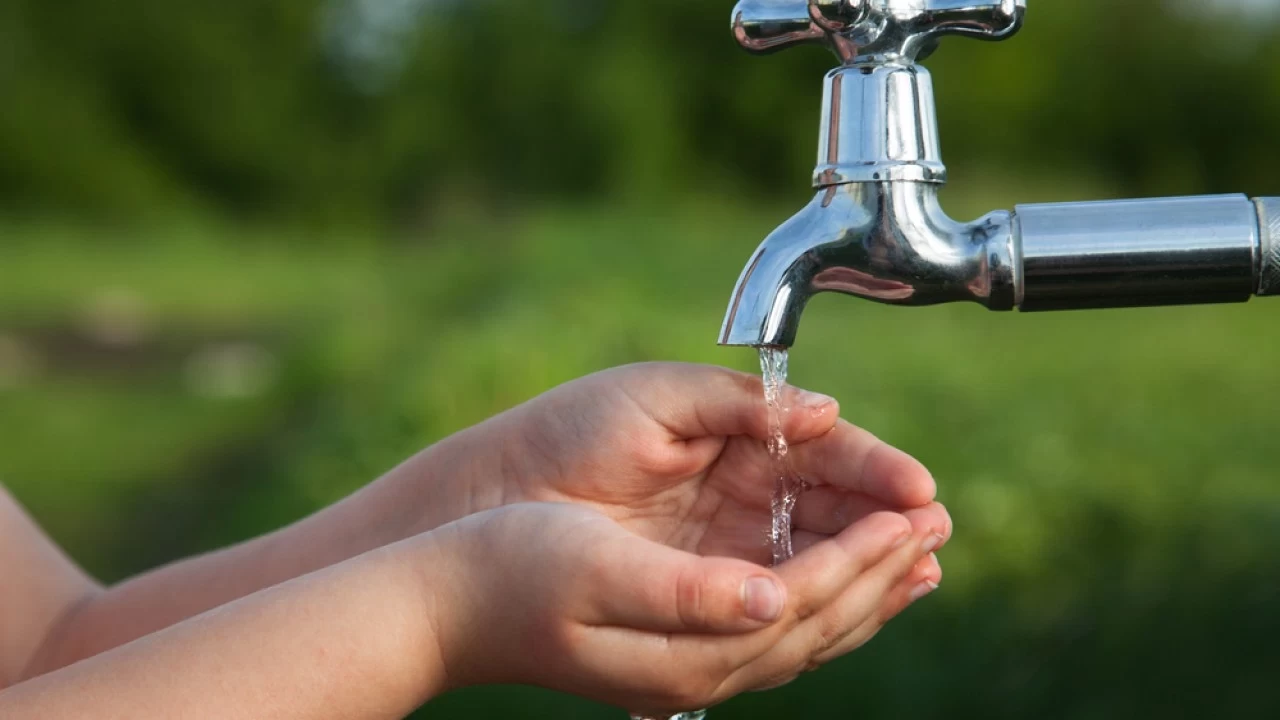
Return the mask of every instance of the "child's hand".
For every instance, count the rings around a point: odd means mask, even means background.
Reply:
[[[573,693],[634,711],[668,713],[710,706],[747,690],[775,686],[860,646],[913,598],[903,581],[942,538],[928,531],[912,533],[911,523],[898,513],[869,513],[836,536],[816,543],[773,571],[740,560],[699,557],[637,536],[610,519],[579,505],[518,505],[471,516],[431,533],[440,563],[449,565],[448,582],[434,585],[436,635],[450,687],[497,683],[532,684]],[[697,529],[673,523],[675,532],[696,534]]]
[[[731,556],[763,564],[769,561],[770,500],[775,480],[764,444],[769,431],[760,378],[719,368],[678,364],[645,364],[607,371],[564,385],[467,432],[461,454],[488,457],[472,463],[467,494],[480,509],[513,502],[576,502],[594,507],[639,535],[698,554]],[[783,422],[797,472],[814,487],[802,497],[794,515],[797,550],[839,532],[858,519],[883,510],[904,513],[918,529],[936,528],[949,538],[952,523],[943,507],[933,502],[937,486],[926,469],[914,459],[839,418],[835,400],[790,389],[793,409]],[[923,563],[916,581],[939,581],[940,571],[932,559]]]

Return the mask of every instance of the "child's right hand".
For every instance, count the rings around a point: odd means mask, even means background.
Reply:
[[[738,559],[702,557],[644,539],[594,511],[572,504],[512,505],[466,518],[428,534],[436,539],[451,582],[431,590],[437,601],[435,624],[450,687],[500,683],[530,684],[576,694],[634,711],[670,713],[711,706],[746,691],[776,686],[859,647],[913,600],[911,589],[902,582],[942,539],[941,528],[913,532],[911,522],[901,514],[885,512],[868,515],[834,537],[814,545],[773,571]]]

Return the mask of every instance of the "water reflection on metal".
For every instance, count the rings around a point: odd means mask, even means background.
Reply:
[[[732,25],[735,36],[743,47],[753,52],[768,53],[798,44],[825,43],[846,63],[861,58],[875,58],[912,63],[928,55],[943,35],[958,35],[995,40],[1010,36],[1020,28],[1026,9],[1026,0],[743,0],[734,7]]]
[[[812,202],[770,236],[740,279],[720,339],[721,344],[753,346],[793,346],[802,313],[809,299],[818,292],[839,292],[889,304],[926,305],[962,301],[978,302],[994,309],[1012,309],[1015,301],[1014,249],[1011,213],[994,213],[973,223],[959,223],[948,218],[938,202],[938,184],[918,182],[849,183],[820,190]]]

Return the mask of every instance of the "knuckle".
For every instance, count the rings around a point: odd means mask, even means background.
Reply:
[[[813,617],[822,607],[809,598],[801,598],[795,604],[795,618],[797,622],[806,621]]]
[[[801,642],[795,644],[784,653],[775,656],[761,669],[768,669],[760,674],[764,677],[771,680],[786,678],[800,674],[810,663],[816,655],[810,644]]]
[[[815,615],[822,610],[822,605],[814,599],[810,597],[802,597],[797,599],[794,604],[795,610],[795,622],[798,623],[810,620]]]
[[[852,632],[853,628],[848,627],[836,618],[820,617],[815,620],[816,626],[813,638],[813,646],[805,662],[809,662],[811,658],[815,657],[840,644]]]
[[[682,624],[692,627],[700,627],[706,624],[709,618],[709,610],[707,606],[709,598],[702,573],[691,569],[684,569],[679,572],[676,582],[676,606],[679,619]]]
[[[880,519],[885,525],[888,530],[898,533],[911,533],[914,529],[910,519],[906,515],[896,512],[882,512],[878,514]]]
[[[859,649],[871,641],[879,632],[883,628],[882,623],[862,630],[852,634],[840,643],[817,657],[816,661],[819,665],[832,662]]]

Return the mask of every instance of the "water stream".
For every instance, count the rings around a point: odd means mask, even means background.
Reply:
[[[769,413],[769,438],[767,442],[774,485],[771,504],[772,516],[770,534],[773,564],[777,565],[790,559],[793,555],[792,540],[792,513],[805,485],[790,463],[788,443],[783,431],[786,414],[791,409],[787,407],[786,386],[788,371],[788,352],[785,348],[761,347],[760,356],[765,400]]]
[[[759,351],[764,390],[764,399],[769,413],[769,437],[766,444],[770,458],[770,470],[775,480],[771,502],[771,523],[769,534],[773,566],[791,559],[793,554],[792,537],[792,514],[800,495],[805,488],[805,483],[795,471],[789,457],[789,446],[783,430],[786,413],[790,411],[785,394],[788,372],[788,352],[785,348],[761,347]],[[703,710],[683,713],[664,719],[633,715],[631,720],[705,720],[707,712]]]

